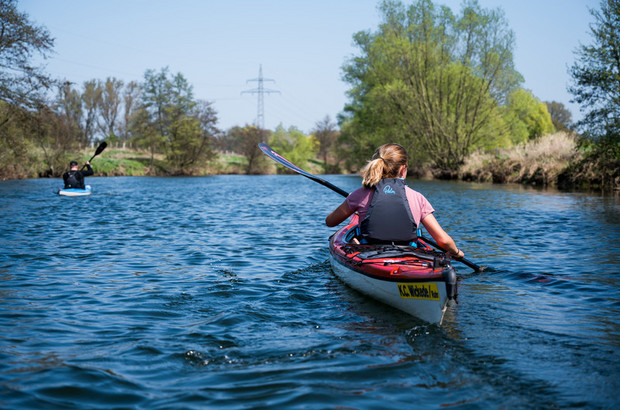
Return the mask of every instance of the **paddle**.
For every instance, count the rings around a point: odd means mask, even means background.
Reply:
[[[107,142],[103,141],[98,147],[93,155],[88,162],[91,162],[97,155],[101,154],[107,146]],[[85,165],[81,168],[84,169],[86,165]]]
[[[332,184],[314,175],[313,175],[298,167],[280,155],[267,145],[263,143],[259,143],[258,145],[261,150],[268,156],[275,161],[288,168],[304,176],[329,188],[345,197],[349,196],[347,192]]]
[[[265,155],[282,165],[304,176],[329,188],[347,198],[348,193],[340,188],[312,174],[311,174],[295,165],[280,155],[267,145],[268,144],[260,143],[258,145]],[[478,272],[482,271],[484,268],[464,258],[454,259],[461,262]],[[421,236],[420,238],[441,251],[446,252],[443,248],[438,245],[434,240]]]

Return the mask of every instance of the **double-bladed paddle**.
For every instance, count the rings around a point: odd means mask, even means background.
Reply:
[[[347,198],[348,193],[340,188],[312,174],[311,174],[295,165],[275,151],[265,143],[259,143],[258,145],[263,153],[278,163],[295,172],[304,176],[329,188]],[[459,261],[478,272],[482,271],[484,268],[464,258],[458,259],[454,259]],[[434,240],[421,236],[421,239],[440,250],[446,252],[443,248],[438,245]]]
[[[107,146],[107,142],[103,141],[97,148],[94,154],[90,159],[88,162],[90,162],[98,155],[102,152],[104,151],[104,150]],[[86,165],[85,165],[81,168],[84,169]]]

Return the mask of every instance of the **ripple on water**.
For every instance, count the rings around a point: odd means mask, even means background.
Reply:
[[[198,177],[194,178],[91,178],[95,194],[74,201],[54,195],[58,180],[0,181],[0,247],[0,373],[3,404],[8,408],[73,407],[203,408],[290,407],[318,408],[453,407],[490,408],[613,407],[618,403],[620,310],[618,272],[620,264],[618,201],[610,198],[499,186],[431,181],[407,181],[433,202],[436,217],[473,262],[491,267],[479,274],[458,263],[460,303],[451,305],[441,326],[431,325],[361,295],[333,277],[328,262],[327,240],[333,231],[321,221],[343,198],[321,186],[296,175]],[[359,176],[325,176],[349,192],[359,186]],[[238,206],[239,198],[245,198],[247,207]]]

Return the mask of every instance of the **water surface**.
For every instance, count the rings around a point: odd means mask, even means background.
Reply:
[[[426,195],[436,209],[436,217],[472,261],[492,268],[478,274],[459,264],[459,303],[448,310],[442,326],[430,325],[352,291],[333,276],[329,266],[327,240],[334,230],[323,225],[324,216],[344,199],[323,186],[297,175],[281,176],[222,176],[191,178],[87,178],[95,193],[88,197],[61,198],[55,194],[60,180],[3,181],[0,189],[0,408],[242,408],[271,407],[302,408],[406,408],[459,406],[466,408],[619,407],[620,375],[620,201],[616,197],[527,189],[522,187],[409,180],[408,185]],[[360,185],[358,176],[326,176],[329,181],[349,192]]]

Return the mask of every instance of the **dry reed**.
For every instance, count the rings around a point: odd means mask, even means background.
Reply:
[[[484,182],[507,183],[525,183],[535,185],[556,185],[558,176],[569,166],[570,162],[575,160],[577,154],[575,137],[571,134],[564,132],[557,132],[509,149],[497,149],[491,152],[476,152],[470,155],[460,169],[459,174],[460,178],[464,180]]]

